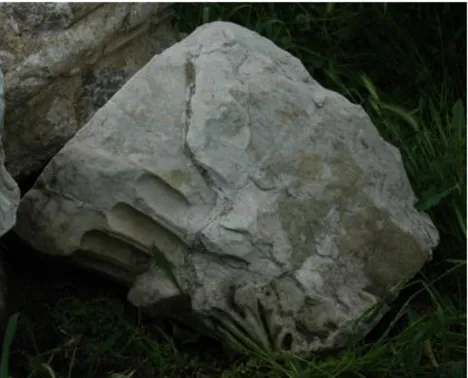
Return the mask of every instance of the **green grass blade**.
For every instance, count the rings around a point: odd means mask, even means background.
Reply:
[[[19,317],[19,313],[15,313],[9,318],[6,329],[3,342],[2,349],[2,353],[0,363],[0,378],[9,378],[9,359],[10,349],[14,339],[16,333],[18,322]]]

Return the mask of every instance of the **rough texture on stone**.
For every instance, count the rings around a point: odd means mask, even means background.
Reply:
[[[20,179],[42,169],[46,164],[103,103],[101,92],[105,92],[105,99],[110,98],[125,82],[129,77],[158,53],[175,42],[175,37],[170,24],[171,9],[168,3],[0,3],[0,66],[4,71],[7,88],[6,99],[7,104],[5,150],[7,168],[15,178]],[[89,80],[112,74],[116,75],[110,86],[101,80]]]
[[[4,166],[4,155],[2,146],[0,142],[0,236],[3,235],[13,227],[16,221],[16,212],[19,205],[20,196],[19,189],[17,185]],[[5,90],[4,79],[1,69],[0,72],[0,141],[3,136],[4,116],[5,109],[4,92]]]
[[[128,82],[54,158],[20,204],[17,233],[41,252],[71,256],[81,263],[131,285],[128,299],[136,305],[162,312],[187,294],[196,313],[210,316],[224,314],[237,321],[262,345],[303,354],[343,346],[351,330],[361,337],[376,323],[354,322],[389,293],[397,294],[399,284],[411,278],[429,260],[439,234],[428,217],[414,209],[415,199],[398,150],[383,140],[361,107],[324,88],[311,78],[300,61],[258,34],[231,23],[216,22],[206,25],[153,59]],[[163,267],[161,253],[173,264],[177,283]],[[150,247],[155,246],[158,259],[154,259]]]

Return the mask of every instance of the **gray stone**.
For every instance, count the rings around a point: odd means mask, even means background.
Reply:
[[[217,22],[198,28],[193,34],[155,57],[119,90],[53,159],[20,204],[16,232],[38,250],[46,253],[69,256],[77,262],[130,285],[129,300],[138,306],[162,313],[181,313],[183,299],[189,298],[192,310],[213,327],[212,318],[223,314],[239,322],[255,340],[267,348],[287,350],[304,355],[343,346],[350,334],[361,338],[373,327],[387,306],[369,323],[357,320],[390,294],[397,295],[401,284],[415,275],[429,258],[438,241],[438,233],[428,216],[414,208],[415,199],[398,150],[383,140],[361,107],[350,103],[342,96],[323,88],[308,74],[300,61],[258,34],[231,23]],[[175,281],[164,267],[162,254],[174,267]],[[267,318],[269,329],[265,329],[261,313]]]
[[[4,166],[4,155],[2,146],[0,142],[0,237],[3,235],[13,227],[16,221],[16,212],[19,205],[20,195],[19,188]],[[0,141],[3,136],[5,105],[4,96],[5,92],[4,79],[1,69],[0,71]]]
[[[0,237],[2,236],[13,227],[16,221],[16,212],[19,205],[20,195],[19,188],[4,166],[4,156],[2,144],[0,143]],[[4,325],[6,310],[6,305],[5,301],[7,288],[6,277],[3,270],[3,263],[0,250],[0,335]],[[3,135],[4,117],[5,108],[4,93],[5,93],[4,78],[0,68],[0,141]]]
[[[137,71],[155,55],[176,41],[170,23],[171,12],[170,3],[0,3],[0,65],[4,71],[8,91],[6,95],[7,111],[5,150],[7,168],[15,178],[21,179],[41,170],[46,164],[103,103],[102,97],[89,94],[89,77],[99,77],[113,72],[116,76],[111,87],[94,88],[93,93],[100,90],[105,92],[105,98],[111,97],[133,73]],[[106,83],[96,80],[94,86]]]
[[[84,115],[84,119],[89,120],[93,114],[109,100],[123,85],[130,78],[138,71],[138,69],[132,68],[104,68],[106,69],[97,70],[93,72],[89,72],[84,78],[83,85],[83,93],[82,97],[86,100],[83,109]]]

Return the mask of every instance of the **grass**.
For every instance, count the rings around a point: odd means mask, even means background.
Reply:
[[[33,268],[19,278],[24,298],[19,306],[22,310],[13,347],[2,349],[9,352],[13,377],[273,377],[443,377],[452,378],[466,376],[466,62],[466,4],[266,4],[245,4],[187,3],[176,5],[175,25],[178,31],[189,33],[203,23],[218,20],[231,21],[255,30],[302,60],[307,69],[323,86],[342,93],[351,101],[364,107],[383,136],[401,150],[408,175],[419,200],[417,207],[429,213],[441,233],[441,243],[435,252],[434,259],[403,291],[390,312],[363,342],[353,342],[343,351],[334,355],[320,356],[307,361],[254,349],[249,357],[240,357],[225,350],[217,342],[195,335],[180,326],[142,321],[141,316],[125,304],[123,291],[93,277],[86,277],[88,287],[82,283],[84,275],[62,274],[39,275]],[[248,345],[248,335],[237,334],[238,339]],[[12,334],[8,328],[5,341]]]

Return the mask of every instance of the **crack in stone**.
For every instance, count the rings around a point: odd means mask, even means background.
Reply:
[[[192,105],[192,101],[196,93],[196,70],[194,62],[198,57],[198,53],[197,55],[188,57],[184,67],[186,90],[187,90],[186,97],[182,136],[183,150],[186,155],[190,160],[204,181],[207,187],[215,191],[218,195],[218,203],[213,210],[209,220],[197,231],[200,233],[209,226],[212,222],[216,220],[217,216],[226,214],[233,208],[223,190],[216,185],[207,168],[202,165],[196,158],[187,141],[187,136],[191,125],[193,110]],[[196,236],[193,236],[192,238],[195,244]]]
[[[184,67],[186,87],[187,87],[187,95],[183,125],[184,127],[183,136],[183,141],[184,151],[191,161],[198,172],[205,182],[207,186],[222,191],[215,184],[208,171],[196,158],[187,141],[187,137],[191,124],[193,111],[192,106],[192,101],[196,93],[196,72],[195,65],[189,56]]]

